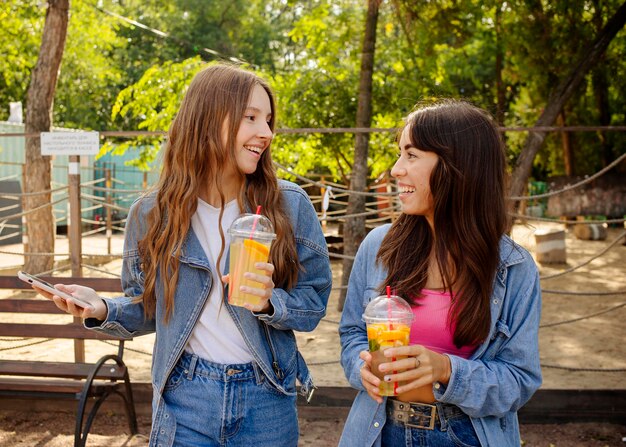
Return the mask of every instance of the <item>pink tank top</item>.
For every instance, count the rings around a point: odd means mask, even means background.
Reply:
[[[468,358],[474,351],[477,346],[464,346],[459,349],[454,345],[453,336],[456,325],[448,326],[448,314],[451,303],[451,294],[448,292],[442,292],[426,289],[422,289],[423,296],[420,300],[420,305],[412,307],[414,318],[411,328],[410,335],[410,344],[420,344],[433,351],[443,354],[450,354],[464,358]]]

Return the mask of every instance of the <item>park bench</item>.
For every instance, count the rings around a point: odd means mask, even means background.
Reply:
[[[0,314],[14,314],[10,317],[4,317],[0,323],[0,336],[53,339],[75,339],[74,362],[66,361],[48,361],[21,359],[17,360],[0,360],[0,396],[11,396],[23,398],[69,398],[78,400],[75,428],[75,446],[85,446],[88,434],[99,408],[110,395],[119,395],[123,400],[130,431],[133,435],[137,433],[137,425],[134,402],[127,368],[123,360],[124,340],[84,328],[81,320],[70,316],[57,308],[52,301],[40,298],[8,298],[0,300]],[[114,341],[117,345],[117,354],[104,355],[94,363],[84,361],[84,340],[105,340]],[[13,277],[0,277],[0,288],[29,289],[28,285]],[[58,278],[43,278],[52,283],[67,282],[78,282],[85,283],[84,279]],[[52,320],[64,320],[63,324],[53,323]],[[54,317],[61,314],[68,318]],[[85,419],[89,404],[92,404]],[[116,284],[119,289],[119,279]],[[40,318],[45,318],[45,324]],[[32,316],[40,313],[39,317]]]

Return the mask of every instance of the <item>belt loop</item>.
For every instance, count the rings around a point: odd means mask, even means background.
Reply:
[[[255,361],[251,362],[253,369],[255,377],[256,383],[256,385],[260,385],[262,384],[264,380],[264,376],[262,372],[259,368]]]
[[[435,403],[435,404],[437,408],[437,417],[439,418],[441,431],[443,432],[447,431],[447,414],[445,414],[442,403],[438,402]]]
[[[198,359],[198,357],[196,354],[192,354],[191,357],[190,363],[187,372],[187,379],[189,380],[193,380],[193,378]]]

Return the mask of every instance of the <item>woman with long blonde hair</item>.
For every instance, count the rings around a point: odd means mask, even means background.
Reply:
[[[122,281],[125,296],[117,299],[99,298],[92,289],[75,285],[57,287],[93,304],[94,310],[87,310],[48,294],[61,309],[84,319],[86,327],[124,337],[156,332],[152,366],[153,404],[150,446],[224,445],[297,446],[298,426],[296,407],[296,379],[301,383],[300,393],[307,395],[314,389],[311,377],[296,344],[293,331],[312,331],[324,315],[332,284],[328,253],[321,227],[309,198],[298,185],[277,179],[271,160],[270,148],[276,117],[273,93],[265,81],[249,71],[219,63],[202,70],[193,79],[169,131],[161,175],[157,187],[134,203],[129,213],[125,239]],[[230,240],[227,229],[240,214],[258,209],[272,222],[276,235],[268,262],[255,264],[262,273],[245,273],[257,286],[241,286],[241,291],[258,297],[259,305],[232,306],[224,299],[229,278],[226,261]]]

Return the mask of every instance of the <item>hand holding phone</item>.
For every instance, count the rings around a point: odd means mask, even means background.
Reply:
[[[19,279],[49,293],[60,297],[66,301],[69,300],[79,307],[93,311],[95,308],[92,304],[78,297],[71,295],[56,288],[51,284],[26,272],[19,271],[17,275]]]

